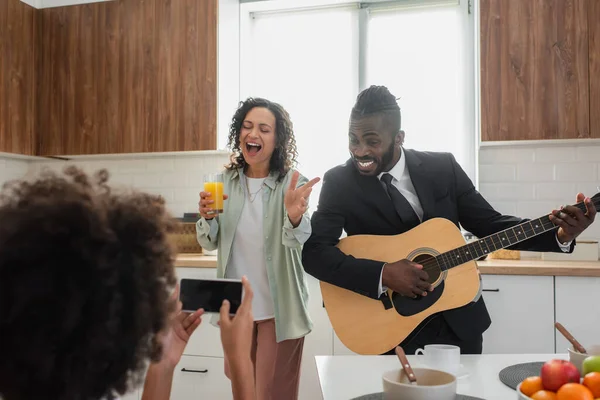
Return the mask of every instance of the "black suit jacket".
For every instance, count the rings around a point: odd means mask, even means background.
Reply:
[[[306,272],[318,279],[376,299],[383,263],[379,261],[360,259],[345,255],[337,247],[343,228],[349,236],[359,234],[394,235],[402,233],[406,230],[378,178],[361,176],[350,158],[346,163],[329,170],[324,176],[318,207],[311,218],[312,234],[303,247],[303,264]],[[405,149],[406,165],[424,212],[423,220],[439,217],[445,218],[481,238],[526,221],[518,217],[501,215],[484,199],[452,155],[447,153],[422,152]],[[488,328],[491,321],[482,297],[478,301],[458,309],[441,313],[458,337],[464,340],[478,337]],[[555,229],[510,247],[521,250],[562,252],[555,238]],[[547,210],[539,210],[541,216]],[[573,252],[574,241],[569,251]]]

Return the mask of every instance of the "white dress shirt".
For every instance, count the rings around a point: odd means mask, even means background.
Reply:
[[[401,155],[399,160],[388,173],[393,176],[392,183],[406,199],[415,211],[421,223],[423,219],[423,209],[409,174],[408,168],[406,168],[406,160],[403,148],[401,148]],[[563,252],[568,252],[570,247],[571,241],[563,245],[556,236],[557,242]],[[379,284],[379,296],[381,296],[388,288],[382,286],[382,279],[383,269],[382,267]],[[386,172],[382,172],[377,176],[381,183],[385,187],[385,183],[381,182],[381,178]]]

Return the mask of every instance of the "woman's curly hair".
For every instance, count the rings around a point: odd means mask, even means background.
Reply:
[[[113,193],[107,184],[108,173],[102,169],[92,179],[75,167],[68,167],[63,175],[45,171],[36,181],[18,181],[4,186],[0,201],[0,396],[6,400],[38,399],[85,400],[110,399],[141,383],[147,362],[160,359],[162,348],[158,334],[166,327],[168,317],[175,305],[169,294],[176,282],[173,264],[173,251],[167,236],[173,226],[161,197],[133,192]]]
[[[228,147],[234,152],[231,158],[231,162],[226,169],[246,168],[247,165],[242,153],[240,146],[240,135],[244,120],[249,111],[256,107],[262,107],[267,109],[272,112],[275,117],[276,122],[275,131],[276,139],[274,151],[270,161],[270,171],[275,171],[279,172],[279,181],[283,178],[290,169],[294,168],[297,162],[297,148],[293,128],[293,124],[287,111],[279,104],[263,98],[253,98],[251,97],[240,103],[238,108],[233,116],[228,139]]]

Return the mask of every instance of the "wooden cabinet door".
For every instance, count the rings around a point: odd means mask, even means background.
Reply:
[[[589,0],[480,0],[481,140],[489,141],[590,138],[589,48],[588,17]],[[599,138],[598,132],[593,133]]]

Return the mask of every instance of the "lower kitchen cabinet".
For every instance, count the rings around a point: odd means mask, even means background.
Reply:
[[[224,358],[213,357],[183,356],[175,371],[172,385],[171,398],[178,400],[188,400],[207,399],[224,400],[233,399],[231,388],[231,383],[224,373]]]
[[[600,345],[600,312],[597,307],[598,303],[597,297],[600,292],[600,277],[576,277],[556,276],[555,281],[556,309],[556,321],[560,323],[580,342],[582,346],[588,348],[593,345]],[[556,331],[556,353],[566,353],[570,344],[560,333]]]
[[[554,353],[554,276],[495,275],[482,275],[483,287],[483,297],[492,320],[491,326],[484,334],[483,353]]]

